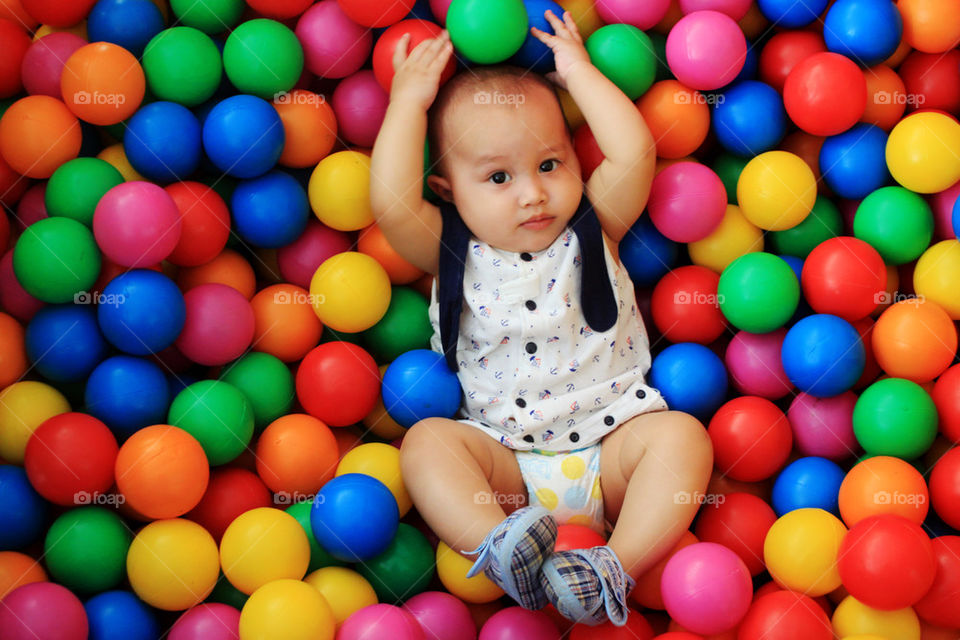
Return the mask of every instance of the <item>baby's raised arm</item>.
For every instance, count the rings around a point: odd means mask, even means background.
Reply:
[[[440,75],[453,53],[448,34],[444,31],[439,38],[422,41],[407,57],[409,35],[404,35],[398,43],[393,60],[395,72],[391,88],[389,105],[372,151],[370,197],[374,217],[389,243],[407,261],[430,273],[436,274],[440,247],[441,220],[438,208],[423,199],[423,154],[427,125],[427,111],[438,93]]]

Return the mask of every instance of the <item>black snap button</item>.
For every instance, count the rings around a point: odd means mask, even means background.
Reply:
[[[536,439],[531,435],[527,435],[523,437],[523,440],[529,443],[533,443]]]
[[[537,350],[537,346],[536,344],[532,342],[528,342],[525,347],[527,353],[532,354],[536,352]]]
[[[607,415],[604,419],[604,423],[608,426],[612,426],[615,422],[615,420],[613,416],[612,416]]]
[[[523,408],[527,405],[526,404],[525,400],[522,398],[518,398],[515,400],[515,404],[519,407]]]
[[[636,397],[640,399],[644,399],[646,396],[646,392],[642,389],[640,389],[636,391]]]
[[[528,309],[531,310],[535,310],[537,306],[534,300],[527,300],[525,304]]]
[[[570,441],[576,443],[574,442],[578,442],[580,437],[578,433],[576,432],[572,432],[569,436]]]
[[[532,258],[531,254],[527,252],[524,252],[520,254],[520,258],[524,261],[528,262],[532,260]]]

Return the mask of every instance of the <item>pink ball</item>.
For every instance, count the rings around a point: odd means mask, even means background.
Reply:
[[[697,11],[680,19],[669,32],[666,43],[666,56],[669,67],[680,82],[691,88],[701,90],[713,90],[724,86],[733,81],[744,65],[746,53],[746,39],[737,22],[725,14],[717,11]]]
[[[693,242],[705,238],[720,224],[726,211],[727,197],[723,183],[714,171],[705,165],[695,162],[679,162],[664,169],[654,178],[648,203],[648,209],[654,226],[666,237],[677,242]]]
[[[705,635],[722,633],[736,626],[746,613],[752,600],[752,582],[749,570],[737,554],[725,546],[709,542],[700,542],[685,547],[673,555],[665,566],[661,580],[661,590],[666,610],[676,622],[691,632]]]
[[[843,235],[853,236],[853,224],[857,209],[862,201],[858,200],[838,199],[837,203],[844,225],[844,231]]]
[[[29,322],[37,312],[43,307],[45,303],[27,293],[20,284],[13,271],[13,247],[5,253],[0,261],[0,308],[7,313],[23,323]]]
[[[232,606],[220,603],[205,603],[194,607],[183,613],[170,630],[167,640],[235,640],[239,634],[239,628],[240,612]]]
[[[755,334],[743,331],[737,333],[727,347],[724,359],[735,386],[742,394],[759,396],[772,400],[779,399],[788,393],[793,387],[782,366],[781,347],[787,331],[783,328],[767,334]]]
[[[107,257],[119,265],[129,267],[150,267],[163,260],[175,249],[180,237],[181,227],[179,210],[171,196],[161,187],[145,181],[129,181],[113,187],[101,198],[96,207],[93,220],[93,230],[97,243]]]
[[[503,609],[489,618],[480,631],[479,640],[560,640],[560,633],[550,618],[541,611],[531,611],[515,606]]]
[[[353,241],[351,235],[328,227],[312,217],[305,230],[298,239],[291,244],[277,250],[277,260],[281,275],[286,281],[309,290],[311,280],[318,267],[331,256],[347,251],[351,248]]]
[[[383,638],[389,638],[393,640],[427,640],[424,631],[413,616],[403,609],[389,604],[378,604],[368,606],[353,613],[344,621],[336,635],[337,640],[379,640]]]
[[[68,640],[86,640],[88,636],[88,619],[82,603],[73,593],[63,586],[50,582],[36,582],[19,587],[5,596],[0,607],[0,638],[7,640],[30,640],[45,639]]]
[[[76,34],[65,33],[51,33],[33,42],[27,50],[21,63],[21,72],[26,93],[33,95],[46,95],[62,100],[60,81],[65,61],[77,50],[89,42]]]
[[[428,639],[459,640],[477,640],[477,631],[468,607],[459,599],[449,593],[433,591],[421,593],[411,598],[404,603],[404,607],[417,621],[425,633]]]
[[[752,0],[678,0],[680,11],[685,15],[698,11],[705,10],[711,10],[720,12],[730,16],[733,20],[738,21],[745,16],[750,7]]]
[[[857,396],[851,390],[837,396],[822,398],[814,397],[802,392],[792,401],[787,413],[787,417],[794,434],[794,442],[797,449],[803,456],[818,456],[841,462],[860,450],[853,429],[852,418]]]
[[[45,194],[47,182],[43,181],[32,186],[24,193],[17,206],[17,213],[15,217],[15,221],[17,228],[21,231],[32,224],[42,219],[49,217],[45,206]]]
[[[646,30],[657,24],[665,17],[670,6],[670,0],[596,0],[595,5],[598,14],[605,23],[623,23],[632,25],[642,30]]]
[[[241,356],[251,343],[254,333],[254,313],[248,300],[237,290],[227,285],[218,283],[206,283],[190,289],[184,296],[186,318],[183,330],[174,344],[186,357],[196,363],[207,366],[215,366],[224,364]]]
[[[362,70],[342,80],[334,90],[332,104],[341,136],[351,143],[363,147],[372,147],[383,121],[390,97],[379,84],[372,70]]]
[[[359,70],[370,54],[373,42],[370,29],[357,24],[347,17],[335,0],[323,0],[311,6],[300,18],[295,29],[295,33],[303,48],[307,69],[316,75],[328,78],[343,78]]]
[[[952,214],[954,205],[958,197],[960,197],[960,182],[941,192],[928,196],[928,201],[934,214],[935,228],[934,236],[936,241],[951,239],[956,238],[952,224]]]
[[[440,25],[445,25],[447,13],[452,0],[429,0],[429,5],[432,13]]]

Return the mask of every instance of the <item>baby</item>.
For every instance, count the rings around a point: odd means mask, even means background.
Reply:
[[[628,594],[636,579],[669,551],[692,521],[712,468],[712,446],[702,424],[685,413],[669,411],[659,392],[643,382],[650,365],[648,341],[629,277],[618,258],[618,244],[644,209],[654,173],[655,144],[632,101],[592,65],[569,11],[560,19],[548,10],[545,15],[556,35],[530,30],[554,52],[556,71],[548,76],[570,93],[595,135],[605,159],[584,184],[568,128],[553,86],[535,74],[511,67],[477,67],[459,74],[440,88],[440,77],[453,52],[448,34],[421,43],[408,54],[409,36],[400,39],[393,60],[395,71],[388,109],[372,153],[371,201],[376,220],[392,246],[407,260],[435,276],[429,315],[434,328],[432,346],[458,375],[465,395],[458,420],[431,418],[416,423],[402,440],[401,461],[405,483],[421,516],[444,542],[476,560],[468,575],[483,572],[523,607],[536,610],[551,602],[568,619],[589,624],[626,624]],[[615,523],[607,545],[584,550],[554,552],[558,524],[582,524],[604,533],[606,521]],[[427,183],[444,202],[439,208],[423,199],[422,152],[429,122],[429,147],[437,163]]]

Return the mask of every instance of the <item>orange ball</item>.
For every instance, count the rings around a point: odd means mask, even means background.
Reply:
[[[315,166],[318,162],[330,153],[336,143],[337,123],[333,109],[322,95],[300,89],[296,89],[274,99],[273,104],[283,124],[285,135],[285,143],[279,160],[280,164],[288,167],[303,168]]]
[[[892,377],[905,378],[917,383],[929,382],[938,376],[950,366],[957,350],[958,342],[957,330],[949,315],[937,304],[924,298],[902,300],[892,305],[879,316],[872,333],[873,350],[879,366]]]
[[[301,359],[319,343],[323,326],[313,309],[308,292],[300,287],[291,284],[281,283],[264,288],[253,297],[251,301],[255,322],[253,349],[270,354],[285,362],[293,362]]]
[[[704,141],[709,131],[710,119],[709,107],[703,94],[687,87],[676,80],[664,80],[656,83],[637,101],[637,105],[653,136],[656,141],[657,155],[664,158],[680,158],[694,152]]]
[[[368,226],[361,231],[358,240],[358,251],[372,257],[377,260],[387,273],[392,284],[401,285],[412,283],[426,273],[407,261],[390,245],[382,231],[376,223]]]
[[[896,69],[910,53],[913,50],[907,41],[901,38],[901,40],[896,50],[882,63],[892,69]]]
[[[780,145],[780,150],[786,151],[794,154],[801,158],[812,170],[817,183],[822,189],[825,185],[821,179],[819,155],[825,139],[824,137],[816,136],[803,131],[798,130],[785,138]]]
[[[904,82],[894,70],[885,64],[881,64],[863,71],[867,86],[867,105],[861,118],[861,122],[873,124],[888,132],[901,118],[906,107],[906,91]]]
[[[48,580],[47,575],[39,561],[25,554],[13,551],[1,551],[0,556],[0,601],[7,594],[17,588],[26,584]]]
[[[273,421],[261,434],[256,447],[256,462],[257,472],[268,488],[275,492],[285,492],[292,498],[311,496],[333,477],[339,460],[339,453],[337,441],[329,427],[317,418],[304,414],[290,414]]]
[[[904,460],[887,456],[875,456],[858,463],[846,474],[839,491],[839,508],[842,519],[848,528],[853,527],[857,522],[873,515],[888,514],[899,515],[921,525],[927,514],[929,506],[929,492],[923,477],[918,470]]]
[[[142,103],[145,91],[145,75],[139,62],[127,49],[108,42],[94,42],[78,49],[66,60],[61,77],[61,93],[67,106],[78,118],[96,125],[107,125],[119,123],[132,115]]]
[[[941,53],[960,45],[960,4],[955,0],[899,0],[897,6],[903,19],[903,39],[915,49],[928,53]]]
[[[27,369],[28,363],[25,348],[25,333],[23,328],[16,319],[5,313],[0,312],[0,390],[15,382],[23,376]]]
[[[362,435],[353,429],[348,427],[340,427],[332,430],[334,436],[337,442],[338,450],[338,462],[350,451],[363,443]]]
[[[653,609],[664,610],[665,607],[660,588],[662,575],[669,560],[680,550],[699,541],[695,534],[686,529],[677,542],[656,564],[637,579],[636,585],[629,597],[636,603],[644,607]]]
[[[763,14],[756,2],[752,2],[746,13],[738,22],[740,27],[747,39],[754,40],[770,27],[770,23]]]
[[[136,431],[120,448],[115,467],[117,488],[131,508],[146,518],[155,519],[175,518],[188,512],[198,504],[206,491],[209,479],[209,464],[202,446],[193,436],[180,428],[168,425],[153,425]]]
[[[80,150],[82,140],[80,124],[77,119],[61,101],[47,95],[36,95],[22,98],[11,105],[0,119],[0,154],[14,172],[33,178],[49,178],[60,165],[69,160],[76,158]]]
[[[253,268],[240,254],[231,249],[226,249],[215,258],[206,264],[194,267],[180,269],[177,280],[177,284],[184,293],[201,284],[214,283],[225,284],[234,288],[250,300],[256,292],[256,277]]]

